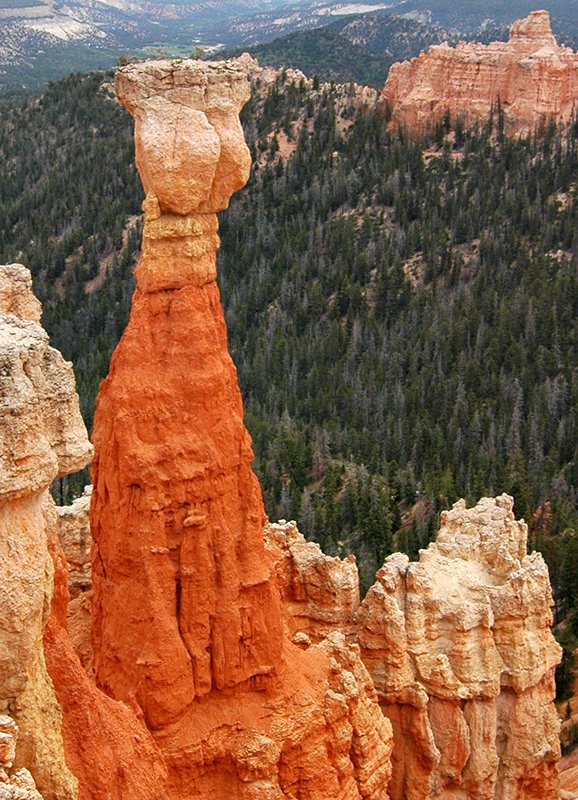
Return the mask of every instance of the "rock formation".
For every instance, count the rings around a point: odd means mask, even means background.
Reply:
[[[338,630],[351,640],[355,629],[355,615],[359,606],[359,577],[354,555],[343,560],[324,555],[318,544],[306,541],[293,522],[279,522],[265,525],[265,540],[276,561],[276,575],[291,637],[298,633],[302,642],[304,634],[309,641],[318,643],[331,632]]]
[[[513,22],[508,43],[495,42],[487,46],[475,43],[460,43],[453,49],[446,44],[433,46],[419,57],[392,65],[382,95],[382,103],[389,108],[393,125],[401,124],[415,130],[421,130],[440,121],[449,109],[451,122],[460,117],[467,124],[487,120],[491,109],[499,101],[503,110],[506,133],[531,133],[542,123],[550,120],[567,122],[578,107],[578,55],[566,47],[558,46],[551,31],[549,12],[541,10],[532,12],[527,18]]]
[[[17,725],[11,717],[4,715],[0,715],[0,800],[44,800],[36,789],[34,780],[28,770],[23,768],[13,773],[12,768],[16,754],[16,746],[18,735]]]
[[[92,596],[91,587],[91,549],[92,543],[89,519],[92,486],[87,486],[82,496],[75,499],[70,506],[56,507],[57,534],[68,567],[68,588],[70,596],[66,613],[68,638],[83,667],[89,675],[93,676],[92,663],[93,657],[91,641]]]
[[[540,554],[526,555],[527,525],[514,519],[512,499],[504,495],[495,499],[484,498],[471,510],[461,501],[448,512],[443,512],[436,542],[420,552],[419,562],[410,564],[406,555],[395,554],[387,558],[358,612],[358,637],[364,661],[374,680],[382,709],[392,722],[394,731],[394,773],[390,791],[393,800],[436,800],[448,797],[554,800],[558,795],[556,763],[559,757],[558,722],[554,707],[554,670],[561,652],[550,631],[552,599],[547,570]]]
[[[70,506],[56,507],[59,540],[68,566],[68,583],[71,599],[74,599],[91,588],[91,547],[92,543],[89,520],[92,486],[87,486],[82,496],[75,499]]]
[[[171,798],[221,796],[245,798],[387,798],[391,728],[378,709],[371,681],[355,650],[338,633],[304,651],[290,642],[262,531],[265,519],[260,488],[251,468],[252,453],[234,367],[227,350],[225,325],[216,283],[217,213],[248,177],[249,159],[237,113],[249,95],[245,72],[234,63],[162,62],[127,66],[117,74],[117,94],[135,118],[137,162],[146,192],[143,244],[130,320],[99,392],[94,429],[95,453],[91,521],[93,544],[93,642],[96,682],[113,698],[124,701],[141,713],[163,754],[168,770],[168,793]]]
[[[0,715],[0,740],[6,749],[0,778],[0,796],[9,800],[38,800],[34,780],[45,800],[123,800],[163,800],[164,764],[148,732],[129,709],[100,693],[86,676],[72,648],[66,631],[66,609],[68,598],[68,570],[56,533],[57,512],[47,490],[54,477],[81,469],[93,454],[80,414],[72,367],[48,343],[48,337],[40,325],[40,305],[32,294],[30,272],[20,265],[0,266],[0,562],[3,571],[0,586]],[[15,773],[6,773],[13,760]]]
[[[514,519],[511,498],[484,499],[470,510],[462,500],[443,515],[437,540],[412,564],[401,553],[388,557],[361,605],[354,559],[328,558],[291,523],[266,524],[259,484],[251,470],[252,455],[215,279],[216,213],[248,176],[248,157],[237,115],[248,91],[242,69],[234,63],[172,62],[134,64],[118,72],[118,94],[135,118],[138,165],[146,188],[144,240],[130,320],[97,400],[91,516],[92,590],[89,585],[88,495],[58,512],[47,492],[53,478],[84,466],[92,454],[79,413],[71,366],[47,344],[28,272],[18,264],[0,268],[0,562],[4,570],[0,587],[0,800],[203,800],[209,797],[245,800],[389,800],[554,800],[557,796],[558,721],[552,705],[554,668],[560,655],[549,629],[551,593],[542,556],[526,553],[527,527]],[[93,668],[81,630],[92,613]]]
[[[65,765],[61,729],[61,713],[46,667],[42,643],[44,629],[50,610],[53,576],[52,562],[47,546],[50,530],[51,503],[47,489],[55,477],[80,469],[90,458],[92,451],[80,416],[72,368],[48,343],[48,337],[40,325],[40,304],[32,295],[30,273],[20,265],[0,266],[0,561],[3,571],[0,592],[0,713],[12,715],[20,730],[14,764],[31,770],[45,798],[68,798],[76,795],[76,781]]]

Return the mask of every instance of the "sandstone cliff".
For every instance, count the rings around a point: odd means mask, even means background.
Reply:
[[[567,122],[578,107],[578,55],[568,48],[558,46],[551,31],[549,13],[542,10],[532,12],[527,18],[513,22],[508,43],[496,42],[486,46],[473,43],[460,43],[454,48],[437,44],[418,57],[392,65],[382,95],[382,102],[390,109],[393,125],[402,124],[414,130],[420,130],[441,120],[448,109],[452,122],[460,116],[467,124],[487,120],[491,109],[499,100],[503,110],[506,133],[529,133],[546,120]]]
[[[376,703],[374,689],[357,651],[338,634],[304,650],[290,643],[276,583],[261,531],[265,520],[260,488],[251,468],[251,443],[242,419],[242,405],[234,367],[227,351],[226,332],[216,280],[217,212],[248,177],[249,159],[237,113],[249,94],[243,69],[231,63],[154,62],[126,67],[117,76],[117,94],[135,118],[137,162],[146,192],[143,244],[130,320],[99,393],[94,430],[95,452],[91,522],[93,545],[93,642],[96,682],[111,696],[138,708],[162,752],[168,769],[168,793],[171,798],[215,797],[264,798],[386,798],[390,769],[391,729]]]
[[[30,273],[19,264],[0,267],[0,496],[0,561],[3,573],[0,589],[0,712],[10,714],[17,722],[19,733],[14,760],[16,767],[28,767],[32,772],[45,798],[70,798],[76,796],[76,781],[65,765],[61,729],[62,716],[46,667],[42,643],[43,633],[50,611],[54,572],[48,548],[51,507],[47,489],[54,477],[82,468],[92,453],[80,415],[72,368],[48,343],[48,337],[39,324],[41,306],[32,295]]]

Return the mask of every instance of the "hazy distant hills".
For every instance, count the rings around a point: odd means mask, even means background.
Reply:
[[[466,0],[462,3],[451,0],[402,0],[395,4],[395,13],[407,15],[425,21],[466,33],[473,33],[485,26],[508,25],[514,20],[528,15],[530,11],[537,9],[547,9],[551,14],[553,31],[559,37],[566,36],[575,42],[578,38],[578,0],[499,0]]]
[[[393,59],[405,58],[442,39],[454,41],[461,36],[480,39],[503,38],[510,22],[538,6],[549,8],[553,19],[553,28],[560,40],[576,48],[578,40],[578,0],[553,0],[545,3],[534,0],[511,0],[507,2],[473,0],[458,4],[451,0],[352,0],[345,2],[266,0],[206,0],[202,2],[145,0],[0,0],[0,93],[36,91],[50,79],[74,71],[114,66],[120,54],[188,56],[198,45],[210,53],[220,49],[247,48],[269,63],[291,63],[307,71],[320,72],[346,81],[353,75],[359,82],[380,83]],[[403,21],[390,19],[390,15],[403,16]],[[365,22],[359,14],[370,14]],[[278,40],[268,48],[262,44]],[[308,33],[322,27],[321,33]]]
[[[343,82],[353,80],[358,83],[382,88],[391,63],[412,57],[432,45],[447,41],[452,45],[461,37],[456,31],[449,31],[432,24],[388,14],[366,14],[343,19],[321,28],[297,31],[269,42],[248,48],[250,53],[263,65],[294,67],[309,75],[317,75],[324,80]],[[505,38],[508,27],[496,32],[496,38]]]

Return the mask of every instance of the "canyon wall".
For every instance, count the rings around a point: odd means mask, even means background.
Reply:
[[[505,133],[531,133],[545,121],[568,122],[578,107],[578,55],[566,47],[558,46],[551,31],[549,12],[540,9],[513,23],[508,43],[494,42],[487,46],[475,43],[460,43],[453,49],[446,44],[433,46],[425,53],[408,61],[392,65],[380,101],[389,110],[392,125],[402,125],[418,131],[435,126],[449,110],[451,125],[460,117],[467,125],[486,121],[492,108],[499,100],[503,112]]]

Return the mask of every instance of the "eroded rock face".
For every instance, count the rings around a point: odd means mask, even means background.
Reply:
[[[87,485],[82,496],[78,497],[68,506],[56,506],[58,535],[68,566],[68,583],[71,599],[74,599],[91,588],[91,548],[92,542],[89,518],[92,487]]]
[[[93,454],[79,410],[72,368],[48,343],[48,337],[39,324],[39,302],[32,296],[30,274],[22,265],[0,266],[0,569],[0,714],[11,714],[0,718],[0,749],[3,766],[0,770],[0,797],[6,800],[40,800],[35,783],[45,800],[164,800],[165,771],[162,759],[149,734],[131,710],[100,693],[87,678],[67,636],[68,571],[56,531],[56,509],[47,489],[55,477],[84,467]]]
[[[333,631],[340,631],[350,639],[355,629],[354,619],[359,605],[359,577],[354,556],[350,555],[344,560],[324,555],[317,543],[307,542],[296,526],[295,522],[270,523],[265,526],[264,533],[268,549],[275,557],[277,581],[288,622],[289,635],[305,634],[310,642],[317,643]]]
[[[554,670],[561,653],[550,631],[552,599],[547,569],[539,553],[526,554],[527,525],[514,519],[512,499],[504,495],[495,499],[485,498],[469,510],[462,501],[443,514],[436,542],[420,552],[420,561],[411,564],[403,554],[388,557],[358,611],[359,641],[364,662],[371,673],[385,714],[391,719],[394,731],[394,777],[390,788],[392,799],[439,800],[451,795],[485,799],[557,798],[558,722],[554,707]]]
[[[117,94],[135,117],[137,161],[146,191],[144,241],[129,324],[112,359],[109,377],[101,385],[94,425],[95,454],[91,516],[93,544],[93,639],[96,682],[111,696],[139,708],[165,758],[169,798],[239,797],[248,800],[290,797],[321,800],[334,794],[347,800],[386,798],[390,771],[391,727],[379,710],[371,681],[357,653],[340,635],[302,650],[288,640],[275,577],[262,535],[265,518],[260,488],[251,468],[251,442],[242,420],[242,407],[235,369],[227,351],[226,330],[216,282],[217,221],[215,214],[248,177],[249,158],[237,115],[249,93],[244,71],[234,63],[174,62],[136,64],[118,72]]]
[[[47,519],[50,513],[49,485],[56,476],[80,469],[89,460],[92,453],[80,415],[72,368],[48,343],[48,337],[39,324],[39,303],[32,295],[30,273],[20,265],[0,266],[0,562],[2,569],[0,588],[0,712],[10,714],[18,723],[19,735],[15,758],[16,767],[30,769],[45,798],[71,798],[76,796],[77,783],[65,764],[61,725],[62,717],[46,667],[42,639],[49,613],[52,590],[53,568],[47,545],[49,533]]]
[[[36,788],[34,780],[28,770],[23,768],[14,772],[12,768],[15,759],[18,734],[18,727],[11,717],[4,715],[0,715],[0,800],[44,800]]]
[[[495,42],[487,46],[474,43],[459,43],[454,49],[445,44],[433,46],[419,57],[392,65],[382,94],[382,101],[389,107],[394,125],[400,124],[419,131],[441,120],[448,109],[452,124],[459,116],[468,124],[486,120],[499,98],[503,112],[506,133],[530,133],[542,123],[550,120],[568,122],[578,105],[578,55],[566,47],[559,47],[551,31],[549,12],[540,10],[532,12],[527,18],[513,22],[508,43]]]

